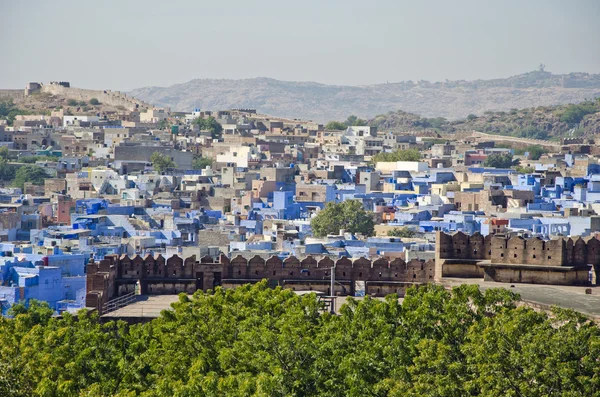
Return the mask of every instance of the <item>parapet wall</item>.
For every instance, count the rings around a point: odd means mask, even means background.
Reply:
[[[87,306],[101,308],[102,304],[113,298],[136,290],[136,285],[142,294],[159,294],[192,293],[199,289],[207,290],[219,285],[230,286],[267,279],[273,285],[296,285],[306,289],[328,292],[332,268],[335,266],[335,278],[340,289],[336,286],[336,294],[354,294],[357,283],[362,283],[373,292],[381,294],[400,292],[408,285],[432,282],[434,278],[434,261],[424,262],[416,259],[406,262],[401,259],[388,260],[384,258],[379,258],[373,261],[363,258],[353,260],[343,257],[335,261],[329,257],[317,258],[310,256],[300,259],[293,256],[283,259],[275,256],[265,259],[257,255],[249,260],[240,255],[230,258],[222,254],[218,259],[206,256],[197,261],[195,256],[184,259],[176,255],[166,259],[162,255],[141,257],[108,255],[102,261],[88,264],[88,273]]]
[[[1,89],[0,92],[0,101],[13,100],[13,101],[21,99],[24,97],[24,91],[21,89],[18,90],[14,89]]]
[[[470,236],[460,232],[448,234],[438,231],[437,236],[435,267],[436,282],[445,277],[472,277],[501,282],[516,282],[565,285],[590,285],[589,272],[591,266],[597,275],[600,271],[600,240],[594,237],[587,238],[575,237],[544,240],[537,238],[523,238],[519,236],[508,237],[504,236],[488,236],[484,237],[477,233]]]
[[[493,263],[502,264],[516,264],[546,266],[571,266],[600,265],[600,240],[594,237],[585,239],[580,237],[564,237],[551,240],[543,240],[539,238],[525,238],[518,236],[509,237],[488,235],[484,238],[479,232],[469,236],[461,232],[450,234],[438,231],[436,249],[436,258],[444,259],[483,260],[489,260]]]
[[[143,109],[152,108],[152,106],[140,100],[117,91],[105,90],[92,90],[69,87],[56,83],[42,85],[41,91],[48,94],[65,96],[72,99],[88,101],[94,98],[98,99],[101,103],[116,107],[121,106],[129,110]]]

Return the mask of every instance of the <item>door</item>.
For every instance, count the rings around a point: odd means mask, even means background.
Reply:
[[[220,286],[221,284],[221,272],[214,272],[214,276],[213,287]]]
[[[204,278],[204,273],[202,272],[197,272],[196,275],[196,290],[203,290]]]

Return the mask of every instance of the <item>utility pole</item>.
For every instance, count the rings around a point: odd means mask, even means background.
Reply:
[[[335,314],[335,301],[336,299],[334,290],[335,284],[335,274],[336,264],[334,263],[333,267],[330,268],[331,273],[330,282],[330,287],[331,307],[331,314]]]

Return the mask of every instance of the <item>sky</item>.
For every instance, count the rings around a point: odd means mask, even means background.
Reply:
[[[0,0],[0,88],[24,88],[27,82],[70,81],[72,86],[93,89],[129,90],[146,86],[167,86],[199,78],[235,79],[265,77],[293,81],[314,81],[327,84],[362,85],[411,80],[428,80],[432,81],[485,79],[506,77],[534,70],[542,63],[553,73],[587,72],[600,74],[600,0],[594,0],[388,0],[304,0],[300,1],[278,0],[140,0]]]

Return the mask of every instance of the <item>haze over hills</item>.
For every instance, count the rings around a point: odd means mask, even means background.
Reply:
[[[371,118],[379,114],[399,109],[426,117],[444,117],[450,119],[463,118],[470,114],[480,115],[487,111],[506,111],[512,109],[575,103],[600,96],[600,74],[574,73],[561,75],[539,70],[507,78],[489,80],[432,82],[424,81],[415,82],[410,81],[363,86],[351,86],[329,85],[311,82],[293,82],[264,78],[257,78],[238,80],[216,79],[198,79],[168,87],[146,87],[133,90],[129,94],[158,106],[170,106],[172,110],[187,111],[197,107],[204,109],[257,108],[259,112],[278,116],[311,119],[317,121],[342,120],[352,113],[363,118]]]

